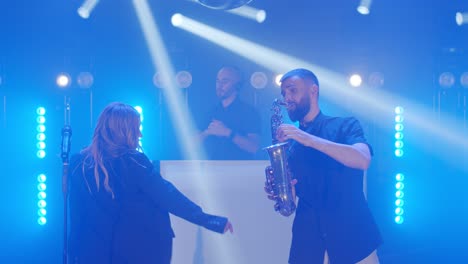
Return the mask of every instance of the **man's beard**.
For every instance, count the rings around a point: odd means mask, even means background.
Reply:
[[[222,100],[224,95],[224,92],[222,91],[216,91],[216,96],[220,99]]]
[[[298,121],[302,121],[305,116],[306,116],[310,109],[310,102],[309,98],[305,97],[304,97],[296,104],[295,102],[295,109],[288,110],[288,114],[290,119],[294,122]]]

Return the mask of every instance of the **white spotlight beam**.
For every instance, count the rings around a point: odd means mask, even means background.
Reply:
[[[161,74],[162,82],[166,86],[163,90],[164,95],[168,100],[170,109],[170,113],[178,134],[178,138],[182,144],[185,158],[197,160],[203,158],[198,155],[196,146],[193,139],[195,134],[194,124],[190,114],[183,100],[182,94],[174,79],[175,73],[172,67],[169,57],[155,21],[151,13],[147,0],[133,0],[133,4],[135,9],[145,37],[155,69]]]
[[[151,14],[147,0],[132,0],[149,49],[154,66],[161,75],[162,83],[167,87],[163,88],[164,95],[169,103],[171,117],[176,129],[177,136],[180,141],[186,158],[193,160],[198,160],[205,159],[205,154],[202,152],[197,152],[194,139],[195,131],[191,116],[183,100],[181,91],[175,81],[175,75],[162,39],[155,22]],[[200,193],[192,194],[191,198],[203,205],[203,207],[207,212],[222,211],[221,205],[208,193]],[[190,164],[189,173],[186,178],[187,181],[191,181],[191,185],[196,186],[200,189],[214,190],[211,182],[203,182],[193,181],[194,177],[189,177],[193,174],[200,175],[202,170],[201,163],[194,162]],[[235,259],[227,249],[223,243],[219,243],[216,249],[218,259]]]
[[[468,12],[457,12],[455,16],[455,19],[458,26],[460,26],[468,24]]]
[[[195,131],[191,115],[182,99],[182,94],[173,77],[175,76],[168,54],[154,19],[151,13],[147,0],[133,0],[133,5],[135,9],[145,37],[155,69],[161,74],[162,82],[165,86],[163,90],[164,95],[169,103],[171,118],[176,128],[177,137],[181,141],[184,157],[193,160],[205,159],[205,154],[196,152],[196,146],[194,140]],[[213,199],[209,193],[196,193],[190,197],[202,205],[206,212],[221,211],[220,205]],[[190,163],[190,171],[185,180],[191,182],[190,185],[196,186],[200,189],[214,190],[211,182],[203,182],[193,181],[194,177],[189,177],[193,174],[200,175],[202,170],[199,163],[195,162]],[[220,242],[215,250],[219,254],[218,259],[235,259]]]
[[[357,10],[360,14],[364,15],[366,15],[370,14],[371,7],[372,1],[373,0],[361,0],[359,6],[358,5]]]
[[[80,16],[84,19],[88,19],[93,10],[99,2],[99,0],[85,0],[81,6],[79,7],[77,11]]]
[[[229,10],[227,12],[243,17],[249,19],[256,21],[259,23],[263,23],[264,22],[266,18],[266,14],[265,10],[258,9],[250,6],[245,5],[235,9]]]
[[[346,77],[321,67],[239,37],[227,33],[215,28],[181,15],[181,22],[178,27],[193,34],[201,37],[275,72],[283,73],[295,68],[307,68],[315,72],[321,81],[321,95],[352,111],[361,114],[363,118],[367,118],[374,122],[379,123],[383,128],[388,126],[387,120],[392,120],[394,116],[394,106],[401,105],[405,107],[407,124],[412,124],[421,136],[416,138],[422,146],[433,152],[433,146],[428,146],[427,141],[434,143],[434,140],[440,140],[440,145],[452,153],[460,150],[465,154],[468,150],[468,142],[467,137],[457,131],[463,131],[463,127],[449,116],[441,117],[439,123],[433,120],[434,113],[430,110],[406,99],[379,89],[373,89],[364,86],[358,93],[355,89],[350,89]],[[457,157],[452,154],[449,159],[457,165],[463,164],[463,154]],[[447,158],[445,151],[433,153]]]

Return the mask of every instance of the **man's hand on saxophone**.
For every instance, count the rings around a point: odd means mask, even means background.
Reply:
[[[266,179],[264,189],[267,194],[267,198],[271,200],[275,201],[274,207],[275,211],[279,211],[280,207],[280,203],[279,198],[277,194],[275,194],[274,188],[274,184],[273,169],[271,166],[267,166],[265,170],[266,174]],[[297,179],[292,179],[290,183],[291,183],[291,188],[293,200],[294,201],[296,202],[296,195],[295,188],[294,186],[298,183]]]

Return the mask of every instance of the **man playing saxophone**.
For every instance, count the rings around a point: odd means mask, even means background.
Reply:
[[[299,127],[288,124],[281,124],[277,129],[276,138],[279,142],[292,141],[292,148],[288,160],[288,165],[294,178],[292,183],[299,198],[292,230],[292,239],[289,260],[289,264],[323,263],[340,264],[344,263],[375,264],[379,263],[376,250],[382,242],[381,235],[370,211],[362,188],[364,171],[369,167],[373,150],[366,140],[359,121],[353,117],[344,118],[327,116],[322,113],[318,104],[319,92],[319,82],[314,73],[305,69],[295,69],[283,75],[281,82],[281,92],[289,116],[292,121],[299,121]],[[267,181],[265,188],[268,192],[272,188]]]

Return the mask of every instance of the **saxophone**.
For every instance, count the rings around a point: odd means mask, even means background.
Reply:
[[[296,206],[295,200],[294,200],[291,182],[292,176],[290,172],[287,160],[288,156],[288,151],[291,145],[287,142],[279,143],[276,139],[276,132],[279,126],[283,123],[282,119],[281,108],[285,103],[275,98],[271,109],[273,113],[271,119],[272,145],[264,148],[268,153],[270,161],[270,166],[265,167],[267,186],[271,187],[269,191],[275,198],[276,203],[275,208],[281,215],[288,216],[295,212]]]

